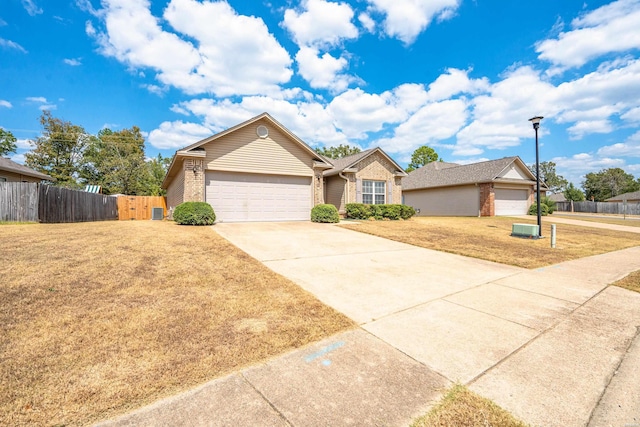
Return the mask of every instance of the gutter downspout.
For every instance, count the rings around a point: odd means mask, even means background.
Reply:
[[[338,176],[346,181],[345,190],[345,210],[346,208],[346,204],[348,203],[349,197],[349,182],[348,178],[343,175],[343,172],[340,172],[339,171]]]

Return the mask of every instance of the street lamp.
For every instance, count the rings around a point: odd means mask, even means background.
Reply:
[[[540,122],[543,118],[542,116],[536,116],[528,120],[533,123],[532,124],[535,131],[536,158],[536,183],[537,205],[537,216],[538,234],[538,238],[542,238],[541,225],[541,214],[540,183],[539,160],[538,131]]]

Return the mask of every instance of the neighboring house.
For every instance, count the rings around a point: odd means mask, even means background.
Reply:
[[[535,198],[536,179],[519,157],[508,157],[500,159],[464,165],[440,162],[432,162],[410,173],[403,181],[403,203],[418,209],[421,216],[483,216],[506,215],[525,215]],[[544,191],[547,187],[541,187]]]
[[[15,162],[7,158],[0,157],[0,182],[33,182],[38,183],[44,180],[47,181],[56,181],[53,177],[39,172],[30,168]]]
[[[264,113],[233,127],[177,151],[161,187],[167,190],[167,206],[170,212],[179,204],[186,201],[205,201],[213,206],[218,221],[266,221],[309,220],[311,207],[324,201],[323,172],[334,166],[268,114]]]
[[[324,172],[326,203],[335,205],[340,213],[344,213],[346,203],[352,203],[381,204],[402,203],[402,178],[407,176],[403,169],[380,148],[374,148],[353,155],[331,161],[335,167]]]
[[[549,199],[555,202],[566,202],[567,200],[563,193],[556,193],[548,195],[547,194],[548,199]]]
[[[631,203],[640,203],[640,191],[635,191],[637,192],[631,192],[625,193],[609,198],[604,201],[608,202],[623,202],[625,201]]]

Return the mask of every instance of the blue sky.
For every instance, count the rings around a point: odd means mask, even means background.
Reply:
[[[640,178],[640,0],[597,1],[543,0],[536,2],[465,0],[236,1],[164,0],[3,0],[0,6],[0,125],[19,138],[18,162],[41,130],[38,120],[43,108],[96,134],[104,126],[116,129],[138,126],[146,133],[148,155],[171,155],[177,149],[266,111],[312,146],[351,144],[365,148],[380,146],[400,163],[407,164],[413,151],[422,144],[432,146],[445,161],[466,163],[518,154],[528,165],[535,161],[534,133],[528,118],[542,114],[540,159],[555,161],[558,172],[579,186],[585,173],[618,166]]]

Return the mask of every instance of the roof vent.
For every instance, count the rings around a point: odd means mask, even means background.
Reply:
[[[259,125],[256,130],[257,134],[260,138],[266,138],[268,135],[268,128],[265,126],[263,125]]]

